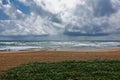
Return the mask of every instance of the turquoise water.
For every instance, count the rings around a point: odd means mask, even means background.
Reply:
[[[87,49],[87,50],[91,49],[89,50],[94,49],[100,49],[113,48],[120,47],[120,41],[0,41],[0,51],[13,51],[28,50],[34,49],[43,50],[82,50]]]

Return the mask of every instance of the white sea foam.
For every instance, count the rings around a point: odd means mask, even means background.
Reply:
[[[1,48],[0,47],[0,51],[18,51],[25,50],[38,49],[42,49],[42,47],[38,47],[30,46],[7,46],[9,47]]]
[[[100,47],[100,45],[99,44],[91,43],[80,43],[73,46],[78,47]]]

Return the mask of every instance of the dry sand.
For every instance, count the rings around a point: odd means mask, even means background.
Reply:
[[[89,51],[36,51],[20,52],[0,52],[0,71],[2,70],[6,70],[20,65],[23,64],[31,62],[34,62],[38,61],[43,62],[54,62],[58,61],[71,60],[86,60],[101,59],[113,59],[117,60],[118,58],[120,61],[120,49],[111,49],[109,50],[105,50]]]

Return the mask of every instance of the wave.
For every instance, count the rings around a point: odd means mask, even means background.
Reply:
[[[33,41],[35,42],[29,41],[31,42],[24,41],[26,42],[22,41],[14,42],[15,41],[11,42],[6,42],[2,41],[4,42],[0,42],[0,48],[1,52],[3,50],[18,51],[21,50],[36,49],[46,49],[44,50],[53,49],[58,49],[62,50],[67,49],[73,49],[71,50],[78,49],[87,49],[85,48],[89,49],[91,48],[95,49],[108,48],[116,47],[120,47],[120,42],[104,42],[90,41],[35,41],[37,42]]]
[[[0,51],[22,51],[27,50],[38,49],[42,49],[42,47],[38,47],[30,46],[6,46],[8,47],[0,48]]]
[[[120,42],[91,42],[93,43],[89,42],[90,43],[80,43],[73,46],[77,46],[90,47],[118,47],[120,44]]]

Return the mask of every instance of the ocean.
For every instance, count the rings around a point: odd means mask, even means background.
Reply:
[[[91,50],[100,49],[119,48],[120,46],[120,41],[56,41],[58,40],[54,41],[56,40],[42,41],[23,41],[25,40],[21,41],[16,40],[18,41],[10,41],[6,40],[8,41],[0,41],[0,51],[19,51],[34,50]]]

